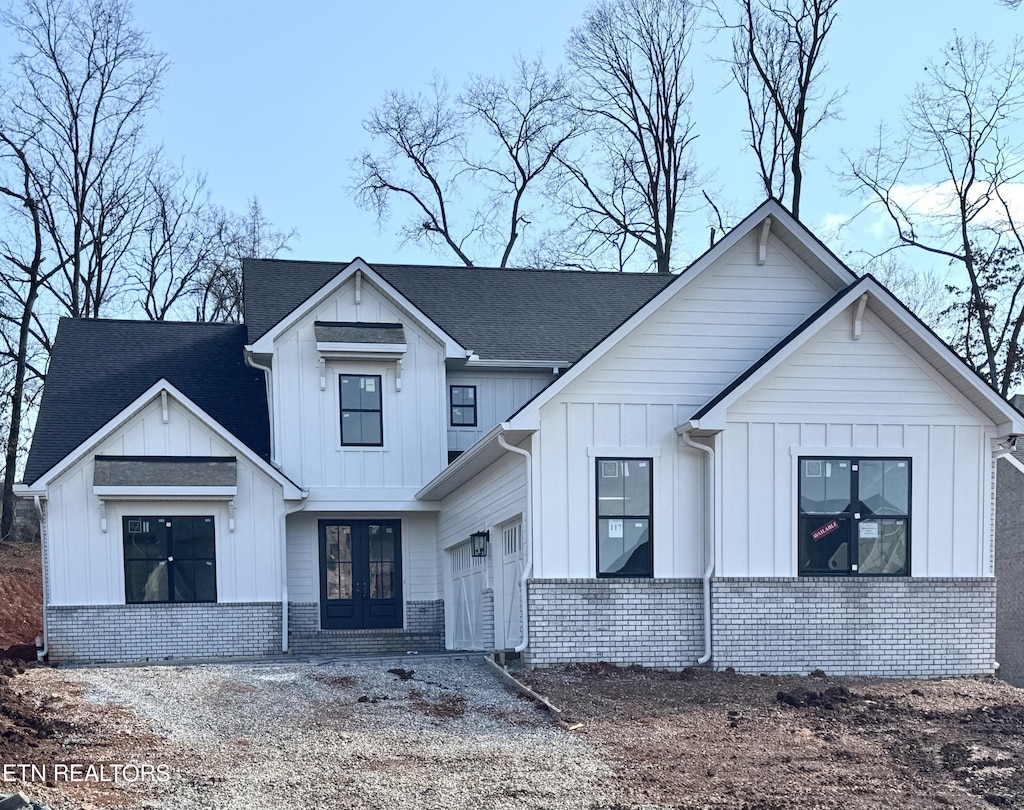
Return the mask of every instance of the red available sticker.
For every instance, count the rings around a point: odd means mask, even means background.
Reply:
[[[839,527],[838,521],[834,519],[822,526],[812,532],[812,539],[815,541],[819,540],[830,533],[838,529]]]

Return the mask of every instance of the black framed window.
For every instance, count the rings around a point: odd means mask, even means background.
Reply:
[[[165,602],[216,602],[216,587],[215,521],[212,516],[176,516],[170,517],[126,516],[122,521],[125,570],[126,603]]]
[[[382,410],[382,377],[378,375],[340,375],[341,445],[346,446],[383,446]]]
[[[450,425],[454,427],[477,427],[477,409],[476,386],[451,385],[449,389],[450,393]]]
[[[596,463],[597,561],[597,573],[599,577],[653,577],[652,517],[653,513],[653,458],[597,458]]]
[[[800,575],[810,576],[833,575],[858,576],[908,576],[910,571],[911,477],[911,459],[905,458],[799,457],[798,563]]]

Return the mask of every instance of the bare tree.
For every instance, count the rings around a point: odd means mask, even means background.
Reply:
[[[460,98],[461,105],[497,144],[483,159],[466,158],[467,168],[491,190],[491,206],[483,221],[492,227],[494,218],[503,219],[505,224],[485,229],[497,235],[501,250],[500,267],[506,267],[524,228],[530,225],[535,216],[525,209],[527,192],[546,171],[568,142],[580,132],[581,126],[569,107],[570,92],[567,80],[562,73],[548,74],[539,58],[529,62],[519,57],[513,79],[479,76],[473,79]]]
[[[37,301],[44,287],[61,268],[59,262],[44,270],[44,231],[41,211],[46,190],[33,170],[24,145],[0,129],[0,200],[2,204],[4,226],[0,236],[0,297],[4,301],[0,313],[0,337],[5,368],[4,415],[4,472],[0,521],[0,538],[9,539],[13,533],[15,500],[13,490],[18,458],[23,442],[22,430],[24,408],[34,388],[43,378],[43,367],[34,362],[40,346],[48,347],[43,326],[36,310]]]
[[[579,117],[588,123],[589,133],[574,154],[558,157],[564,173],[560,196],[571,218],[570,232],[575,233],[575,250],[581,263],[600,263],[610,250],[620,270],[630,263],[639,249],[647,249],[658,272],[667,273],[672,270],[677,221],[686,197],[698,187],[692,149],[696,136],[691,114],[692,79],[687,64],[698,8],[691,0],[598,0],[587,12],[583,25],[573,31],[567,45],[567,56],[579,85],[573,102]]]
[[[210,204],[203,177],[196,175],[189,176],[180,171],[163,169],[154,171],[147,181],[149,191],[147,213],[132,250],[128,273],[139,293],[143,311],[150,320],[165,320],[197,290],[203,273],[208,272],[221,247],[221,216]]]
[[[434,77],[428,95],[391,92],[364,123],[365,130],[384,147],[378,154],[366,150],[356,161],[356,199],[383,221],[395,203],[412,210],[399,231],[405,241],[427,242],[455,255],[466,267],[480,263],[480,256],[497,255],[496,264],[505,268],[533,217],[529,209],[533,189],[565,145],[579,130],[567,104],[570,92],[564,75],[548,73],[539,59],[528,61],[520,57],[511,79],[479,76],[471,79],[463,93],[451,98],[444,80]]]
[[[42,202],[41,223],[61,270],[47,285],[71,317],[98,316],[123,283],[122,265],[135,229],[139,227],[146,180],[154,158],[142,143],[144,116],[156,101],[166,64],[165,56],[153,51],[145,34],[133,27],[129,0],[22,0],[0,18],[19,40],[22,48],[13,58],[18,86],[12,97],[15,118],[24,133],[33,132],[29,157],[38,176],[46,176],[50,191]]]
[[[825,94],[820,86],[825,67],[821,56],[836,18],[837,0],[735,0],[738,14],[736,22],[723,22],[733,33],[731,68],[733,79],[744,95],[747,107],[749,144],[757,159],[760,177],[767,195],[783,200],[789,190],[789,206],[795,217],[799,218],[807,137],[824,122],[837,116],[840,93]]]
[[[234,215],[221,210],[213,211],[210,223],[213,247],[205,262],[205,268],[196,276],[194,293],[202,320],[235,323],[243,321],[243,309],[241,264],[243,258],[273,258],[290,249],[288,244],[298,235],[294,229],[286,233],[278,230],[266,217],[258,198],[251,198],[246,215]]]
[[[884,214],[895,232],[895,248],[913,248],[949,263],[962,274],[963,282],[954,281],[950,291],[963,296],[950,314],[956,316],[957,344],[966,360],[1004,396],[1020,378],[1022,354],[1020,340],[1024,319],[1020,258],[1024,250],[1021,214],[1009,197],[1024,177],[1024,141],[1019,117],[1024,106],[1024,56],[1020,39],[1014,42],[1008,54],[999,56],[990,42],[955,37],[940,60],[927,65],[929,81],[918,85],[904,110],[904,131],[896,144],[889,143],[884,129],[880,129],[879,144],[858,160],[850,162],[850,176]]]

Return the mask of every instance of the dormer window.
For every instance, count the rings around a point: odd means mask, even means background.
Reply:
[[[477,411],[476,386],[452,385],[450,389],[450,425],[454,427],[477,427]]]
[[[383,445],[382,402],[381,391],[383,378],[379,375],[363,375],[341,374],[340,380],[341,426],[341,445],[352,447],[371,447]]]

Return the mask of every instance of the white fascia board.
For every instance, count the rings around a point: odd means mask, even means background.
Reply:
[[[27,498],[31,498],[37,496],[45,498],[47,491],[45,488],[33,487],[23,483],[14,483],[13,490],[16,497]]]
[[[93,486],[93,494],[101,499],[196,499],[227,500],[234,499],[237,495],[237,487],[195,486],[159,486],[155,485],[141,486],[121,485],[117,486]]]
[[[48,484],[91,451],[120,427],[158,397],[161,392],[166,392],[203,424],[235,450],[236,454],[258,468],[282,486],[285,500],[301,500],[305,498],[303,490],[236,438],[201,408],[163,377],[135,400],[63,458],[60,462],[45,473],[34,485],[30,492],[44,491]]]
[[[446,358],[464,359],[467,353],[463,347],[365,262],[361,259],[355,259],[309,298],[286,316],[246,349],[257,354],[272,354],[274,350],[274,341],[337,291],[359,271],[387,297],[435,338],[445,349]]]
[[[686,269],[638,311],[511,417],[510,422],[513,429],[526,429],[537,422],[540,408],[558,394],[568,385],[583,374],[668,301],[683,291],[685,287],[762,223],[767,215],[773,218],[773,227],[777,224],[785,227],[812,251],[821,256],[827,267],[834,271],[840,289],[855,280],[856,276],[827,252],[776,200],[768,199]]]
[[[481,359],[474,355],[466,360],[465,365],[459,368],[471,369],[528,370],[541,370],[557,373],[562,369],[568,368],[572,363],[565,360],[555,360],[551,361],[539,360],[516,360],[494,359]]]

